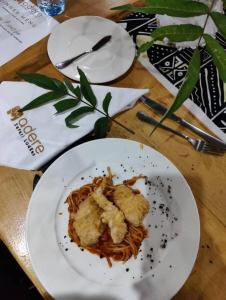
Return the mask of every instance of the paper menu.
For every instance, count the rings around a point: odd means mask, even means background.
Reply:
[[[51,17],[44,15],[38,8],[38,7],[28,0],[0,0],[0,66],[4,64],[16,56],[30,46],[43,38],[48,35],[51,31],[58,23],[56,20]]]

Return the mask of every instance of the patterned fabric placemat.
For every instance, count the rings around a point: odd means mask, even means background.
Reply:
[[[218,71],[212,61],[211,57],[205,49],[204,47],[200,48],[201,58],[201,64],[200,79],[192,93],[189,99],[185,102],[185,106],[200,120],[220,138],[226,142],[226,86],[219,77]],[[193,53],[193,49],[187,48],[180,50],[165,45],[161,43],[162,44],[155,44],[147,51],[147,55],[140,56],[139,60],[149,72],[155,76],[175,97],[182,83],[186,73],[188,64]],[[157,25],[157,21],[155,15],[140,13],[131,13],[122,20],[119,21],[120,25],[124,27],[132,37],[135,43],[145,42],[150,33],[156,29]],[[216,36],[219,43],[226,49],[226,41],[218,32]]]

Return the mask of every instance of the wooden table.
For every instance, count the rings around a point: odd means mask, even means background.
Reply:
[[[226,191],[225,187],[226,179],[226,158],[201,154],[193,150],[188,143],[160,129],[150,138],[150,126],[142,123],[134,117],[138,110],[148,111],[140,102],[134,108],[117,116],[117,120],[125,124],[135,131],[135,135],[130,134],[117,125],[113,124],[109,133],[109,137],[118,137],[132,139],[147,144],[159,151],[174,163],[182,173],[188,182],[195,196],[201,220],[201,239],[199,253],[193,270],[185,284],[173,299],[177,300],[182,299],[217,300],[226,299],[226,216]],[[25,218],[29,201],[32,191],[33,178],[37,172],[26,171],[10,168],[0,167],[0,237],[17,261],[45,299],[51,298],[39,282],[32,270],[25,241]],[[48,37],[40,41],[0,68],[0,80],[18,80],[17,72],[38,72],[62,79],[62,75],[51,65],[47,54],[46,47]],[[110,84],[120,87],[149,88],[151,97],[156,100],[168,105],[173,98],[165,88],[137,62],[136,62],[126,74]],[[68,0],[66,12],[57,18],[60,22],[75,16],[86,15],[95,15],[102,16],[117,20],[122,15],[117,12],[108,10],[114,6],[124,4],[129,1],[103,0]],[[181,108],[179,114],[205,130],[203,125],[190,114],[186,109]],[[179,127],[167,120],[174,129]]]

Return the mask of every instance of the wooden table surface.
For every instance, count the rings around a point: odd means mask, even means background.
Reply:
[[[142,123],[135,117],[137,111],[142,110],[151,113],[139,102],[134,108],[117,116],[117,120],[125,124],[135,131],[135,135],[130,134],[117,125],[113,124],[109,133],[109,137],[118,137],[132,139],[150,145],[168,158],[177,166],[188,182],[194,194],[200,215],[201,227],[201,240],[197,259],[192,272],[185,284],[173,299],[178,300],[202,300],[215,300],[226,299],[226,216],[226,178],[225,174],[226,166],[226,158],[201,154],[193,150],[188,143],[160,129],[150,138],[150,126]],[[25,218],[32,191],[33,178],[38,172],[21,170],[10,168],[0,167],[0,237],[24,271],[29,277],[45,299],[51,299],[38,280],[31,267],[25,240]],[[15,72],[38,72],[61,79],[62,76],[51,64],[46,51],[48,37],[40,41],[0,68],[0,81],[7,80],[19,80]],[[122,77],[111,83],[111,85],[119,87],[150,88],[150,97],[164,104],[168,105],[173,98],[165,88],[136,61],[131,69]],[[120,18],[122,14],[108,9],[114,6],[124,4],[129,1],[103,0],[68,0],[65,13],[56,18],[61,22],[75,16],[86,15],[95,15],[107,17],[116,20]],[[203,125],[190,114],[187,109],[183,108],[177,113],[199,127],[205,129]],[[182,129],[168,120],[171,127]]]

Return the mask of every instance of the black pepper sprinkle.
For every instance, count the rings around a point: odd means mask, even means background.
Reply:
[[[160,246],[162,249],[165,249],[167,245],[167,241],[166,238]]]
[[[68,251],[68,248],[65,248],[65,251]]]
[[[102,255],[100,255],[100,259],[101,259],[105,256]]]
[[[213,261],[211,260],[208,261],[210,262],[208,263],[213,264]]]
[[[79,250],[84,251],[84,249],[82,248]]]
[[[150,228],[151,226],[149,223],[148,227]]]
[[[154,277],[154,274],[152,274],[152,277]]]
[[[208,244],[207,246],[208,250],[210,247]]]
[[[172,268],[172,265],[170,265],[169,268]]]
[[[72,238],[71,240],[70,238],[70,242],[73,242]]]
[[[81,180],[84,180],[84,177],[81,177]]]
[[[150,248],[150,251],[153,252],[153,248]]]
[[[157,224],[156,226],[155,224],[155,228],[158,228]]]
[[[66,234],[64,237],[65,240],[66,236]]]
[[[129,272],[129,268],[126,268],[126,272]]]

